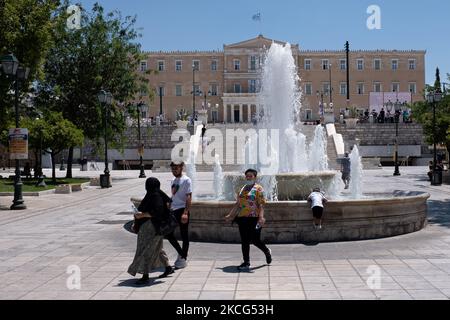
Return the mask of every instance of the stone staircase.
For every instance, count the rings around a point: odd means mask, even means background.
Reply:
[[[225,140],[226,135],[226,129],[240,129],[245,130],[256,127],[251,124],[244,123],[240,124],[236,123],[237,124],[231,124],[223,125],[225,124],[208,125],[207,129],[216,129],[220,130]],[[334,170],[341,168],[337,161],[337,156],[335,147],[333,142],[331,138],[327,138],[327,154],[329,161],[329,168]],[[313,140],[316,127],[315,125],[300,125],[299,129],[305,135],[307,146]],[[243,170],[243,165],[237,164],[227,164],[222,161],[221,165],[223,171],[227,172],[232,171],[239,171]],[[196,167],[197,172],[210,172],[214,170],[214,165],[209,165],[204,163],[202,164],[197,164]],[[237,150],[237,146],[234,142],[234,155],[236,160],[236,156],[240,150]]]

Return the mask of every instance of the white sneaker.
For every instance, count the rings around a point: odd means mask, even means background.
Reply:
[[[187,262],[186,259],[185,259],[180,256],[179,255],[177,259],[174,264],[174,265],[176,269],[181,269],[186,267],[187,266]]]

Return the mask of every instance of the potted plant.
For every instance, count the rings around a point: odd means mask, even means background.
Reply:
[[[356,107],[354,106],[349,108],[349,117],[345,119],[346,127],[349,128],[356,128],[356,125],[358,121],[358,111]]]
[[[181,110],[176,110],[176,115],[177,119],[175,122],[178,128],[182,128],[186,129],[188,124],[189,124],[188,118],[189,116],[185,109],[179,109]]]

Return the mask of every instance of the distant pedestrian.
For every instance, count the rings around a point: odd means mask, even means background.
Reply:
[[[311,207],[313,214],[313,223],[314,229],[318,230],[322,229],[322,219],[324,207],[324,204],[328,201],[325,197],[323,193],[321,192],[320,188],[316,187],[318,188],[314,188],[312,193],[310,194],[308,198],[308,202],[311,202]]]
[[[143,274],[142,278],[137,281],[137,284],[146,284],[149,280],[149,273],[155,268],[165,267],[165,272],[158,277],[163,278],[175,272],[170,265],[167,255],[163,249],[163,236],[158,233],[160,222],[166,218],[165,215],[168,214],[167,203],[171,199],[160,190],[160,183],[158,179],[151,177],[146,180],[146,189],[147,193],[138,208],[140,212],[135,214],[135,220],[145,219],[145,222],[141,223],[138,231],[137,246],[134,260],[128,269],[128,273],[134,276],[138,273]]]
[[[234,218],[238,225],[241,239],[241,247],[244,261],[238,268],[239,271],[244,270],[249,270],[250,266],[250,244],[254,245],[258,248],[265,254],[267,265],[272,262],[271,250],[260,240],[262,228],[265,224],[264,211],[264,205],[266,202],[262,186],[256,183],[257,171],[249,168],[245,173],[246,181],[245,185],[237,195],[237,200],[235,205],[230,212],[225,218],[227,220]]]
[[[178,252],[178,257],[175,263],[175,269],[185,268],[187,265],[187,261],[189,246],[189,235],[188,231],[192,196],[192,183],[190,178],[183,173],[184,162],[172,162],[170,165],[174,178],[171,185],[172,199],[171,206],[171,210],[177,219],[180,229],[180,233],[182,241],[182,246],[181,248],[173,233],[165,237]]]
[[[341,159],[341,167],[342,179],[345,185],[345,189],[348,189],[349,187],[350,176],[351,170],[351,165],[350,161],[349,154],[350,153],[346,152],[343,159]]]

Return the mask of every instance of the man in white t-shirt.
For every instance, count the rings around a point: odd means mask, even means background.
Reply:
[[[322,218],[324,206],[324,204],[328,201],[320,190],[320,188],[314,188],[312,193],[310,194],[308,198],[308,202],[311,202],[311,206],[313,214],[313,222],[314,228],[319,231],[322,227]]]
[[[182,246],[181,248],[173,233],[165,237],[178,252],[178,257],[175,263],[175,268],[179,269],[186,267],[189,245],[189,239],[188,232],[190,209],[192,197],[192,183],[190,178],[183,174],[183,170],[184,162],[172,162],[170,165],[174,178],[171,184],[171,190],[172,200],[170,209],[177,219],[180,229],[180,233],[182,241]]]

